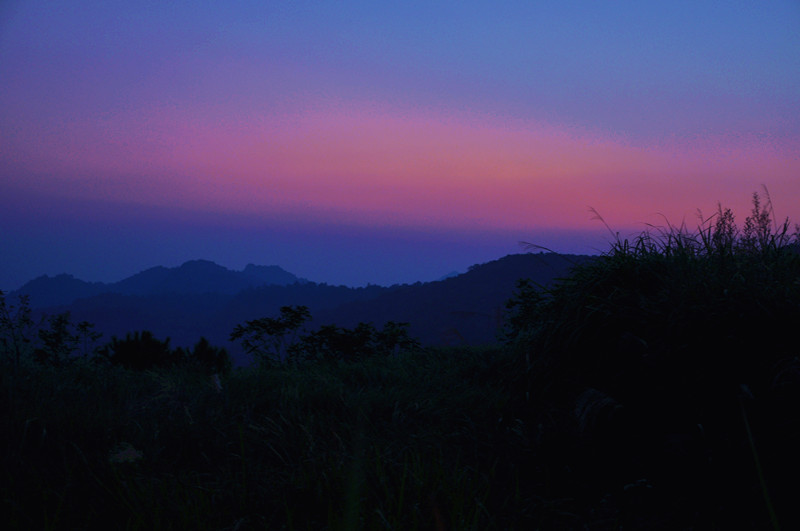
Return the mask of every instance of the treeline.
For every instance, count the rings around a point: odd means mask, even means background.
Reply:
[[[124,338],[113,337],[105,344],[99,343],[102,335],[95,331],[95,326],[87,321],[73,322],[69,312],[35,318],[27,296],[19,294],[16,305],[8,300],[0,289],[0,350],[4,361],[16,366],[29,360],[40,365],[60,367],[82,360],[115,365],[134,370],[142,370],[186,366],[211,374],[227,374],[234,364],[226,348],[211,345],[204,336],[191,348],[171,347],[169,337],[162,341],[146,330],[127,333]],[[356,361],[375,356],[386,356],[420,348],[420,342],[409,335],[409,323],[387,322],[380,330],[371,323],[360,323],[352,328],[324,325],[310,332],[304,327],[312,320],[308,306],[282,306],[278,317],[265,317],[237,325],[230,335],[230,340],[240,342],[244,350],[261,366],[279,362],[298,362],[316,360],[335,360]]]
[[[544,287],[569,274],[571,267],[597,257],[546,253],[510,255],[490,262],[473,266],[464,274],[441,281],[389,287],[371,286],[356,288],[307,282],[288,285],[266,285],[232,294],[215,291],[220,285],[210,280],[194,293],[172,292],[165,288],[157,292],[142,291],[137,294],[105,293],[75,299],[74,279],[42,277],[5,296],[15,302],[18,295],[27,294],[34,312],[61,313],[68,311],[76,322],[87,321],[96,325],[95,330],[103,333],[106,339],[115,336],[122,338],[129,332],[147,330],[159,338],[170,337],[172,346],[192,347],[200,337],[204,337],[213,345],[226,346],[236,366],[248,366],[253,360],[238,343],[229,343],[230,332],[239,324],[265,316],[278,317],[282,306],[308,306],[313,318],[303,325],[309,330],[315,330],[327,324],[354,330],[361,323],[370,322],[380,327],[387,322],[409,322],[409,334],[426,346],[496,344],[501,330],[505,303],[512,296],[518,278],[530,278],[533,283]],[[49,306],[41,301],[61,299],[64,305]],[[178,287],[197,277],[175,278]],[[211,278],[218,267],[208,264]],[[188,273],[183,266],[173,273]]]

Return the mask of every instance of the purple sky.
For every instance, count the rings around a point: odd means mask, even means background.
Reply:
[[[37,275],[66,272],[88,280],[114,281],[155,265],[173,266],[200,257],[240,270],[248,263],[276,264],[312,280],[355,285],[424,281],[520,250],[518,240],[531,241],[562,252],[595,252],[607,249],[607,231],[587,210],[592,206],[622,235],[633,235],[650,223],[696,223],[696,209],[712,214],[718,201],[733,208],[742,223],[752,194],[767,185],[778,215],[800,221],[800,9],[799,2],[503,2],[403,2],[391,8],[380,2],[212,2],[10,1],[0,4],[0,289],[14,289]]]

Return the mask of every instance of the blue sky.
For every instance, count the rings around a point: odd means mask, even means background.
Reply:
[[[664,219],[694,223],[696,209],[711,213],[719,200],[745,218],[751,194],[768,185],[778,215],[800,219],[800,4],[792,1],[766,2],[476,2],[211,2],[15,1],[0,6],[0,243],[7,258],[0,267],[0,288],[13,289],[37,275],[67,272],[88,280],[115,280],[147,268],[203,257],[238,270],[248,263],[275,264],[313,280],[356,285],[427,280],[520,250],[517,240],[528,239],[562,252],[596,252],[608,245],[605,230],[587,211],[591,206],[624,235]]]

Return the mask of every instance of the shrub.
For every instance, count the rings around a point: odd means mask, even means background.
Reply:
[[[146,370],[174,366],[180,362],[182,353],[180,349],[173,351],[169,346],[169,338],[163,341],[156,339],[151,332],[147,331],[128,333],[125,338],[121,340],[115,337],[101,351],[101,356],[113,364],[136,370]]]
[[[219,347],[212,346],[206,338],[202,337],[194,346],[190,351],[183,352],[178,356],[187,363],[196,366],[205,373],[210,374],[226,374],[230,372],[232,368],[232,361],[226,349]]]

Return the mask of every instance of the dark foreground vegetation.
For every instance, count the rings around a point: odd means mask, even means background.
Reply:
[[[509,305],[506,342],[492,348],[421,349],[398,323],[349,329],[330,327],[295,337],[296,325],[307,317],[302,307],[286,308],[280,316],[241,324],[232,334],[260,361],[251,368],[230,369],[224,350],[202,342],[189,351],[169,349],[168,343],[141,332],[99,347],[88,323],[73,325],[62,315],[36,327],[22,302],[0,301],[0,348],[2,352],[2,513],[14,529],[83,529],[100,522],[110,529],[665,529],[794,528],[800,456],[800,341],[800,259],[797,229],[774,223],[771,208],[755,195],[753,211],[739,230],[730,211],[721,209],[694,231],[667,226],[629,241],[617,239],[605,256],[576,267],[572,275],[548,290],[522,282]],[[156,354],[145,363],[135,355],[145,350]]]

